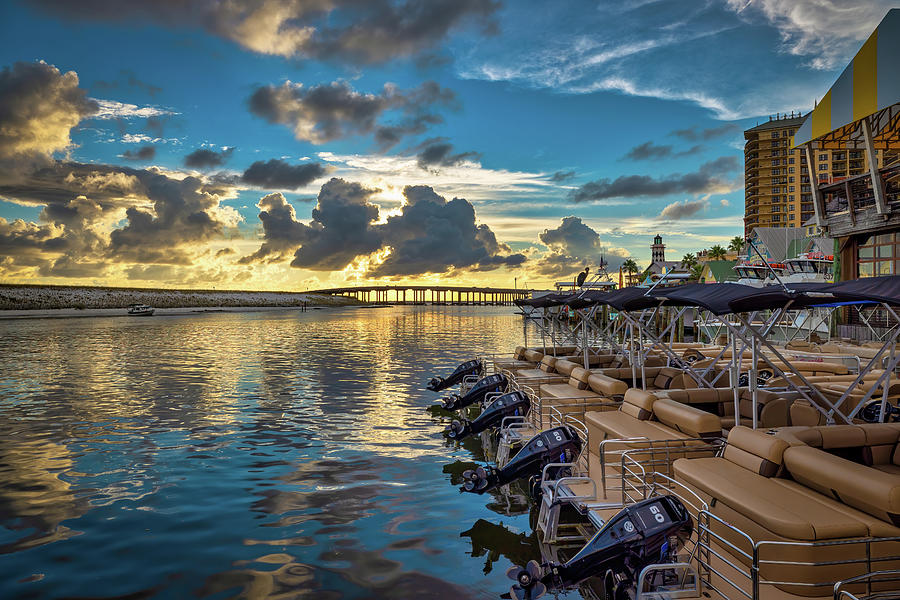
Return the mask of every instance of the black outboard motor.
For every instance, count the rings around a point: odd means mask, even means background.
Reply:
[[[634,597],[638,575],[646,565],[675,562],[678,551],[690,537],[693,531],[693,522],[686,508],[678,498],[669,495],[650,498],[624,508],[609,520],[574,557],[564,564],[548,563],[543,566],[531,560],[525,568],[513,567],[506,574],[516,582],[510,589],[510,596],[519,600],[541,597],[548,587],[557,590],[574,586],[592,576],[603,576],[606,596],[610,600],[624,600]]]
[[[484,371],[484,366],[482,362],[478,360],[470,360],[460,364],[449,377],[445,378],[437,377],[432,378],[427,385],[427,389],[437,392],[461,383],[466,376],[475,375],[481,375]]]
[[[530,408],[530,402],[526,394],[520,391],[514,391],[501,395],[489,404],[475,420],[471,421],[464,420],[460,421],[454,420],[445,432],[448,437],[459,440],[473,434],[477,434],[487,429],[500,426],[504,418],[511,416],[526,416]]]
[[[570,426],[561,426],[537,434],[501,469],[489,466],[478,467],[474,470],[468,470],[463,473],[464,482],[461,491],[481,494],[489,490],[506,484],[518,479],[539,476],[546,465],[552,463],[571,463],[581,452],[581,440]]]
[[[482,401],[488,393],[501,393],[507,388],[508,381],[505,375],[499,374],[492,374],[481,379],[464,395],[452,394],[442,399],[442,405],[445,410],[457,410]]]

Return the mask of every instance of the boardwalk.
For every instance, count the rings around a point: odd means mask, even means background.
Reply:
[[[486,305],[511,304],[516,299],[531,297],[531,290],[522,289],[469,287],[455,286],[429,286],[388,285],[384,286],[354,286],[317,290],[313,293],[349,296],[363,302],[371,302],[385,304],[464,304]]]

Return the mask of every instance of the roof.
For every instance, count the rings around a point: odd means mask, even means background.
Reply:
[[[834,242],[832,238],[824,237],[810,237],[808,238],[803,238],[791,241],[788,248],[786,259],[796,258],[800,253],[807,252],[820,252],[826,255],[830,255],[834,254]]]
[[[775,118],[746,130],[745,129],[745,134],[747,133],[777,129],[796,127],[802,124],[805,119],[805,115],[793,118]]]
[[[733,260],[712,260],[705,263],[705,268],[708,269],[715,282],[723,282],[731,279],[735,279],[735,274],[733,268],[737,262]]]
[[[801,228],[788,228],[758,227],[752,230],[751,235],[756,235],[760,241],[764,244],[769,254],[769,259],[777,261],[783,261],[786,259],[789,245],[791,241],[805,237],[805,231]],[[750,256],[755,258],[755,254]]]
[[[861,140],[862,135],[860,121],[900,102],[900,9],[891,9],[828,91],[796,132],[793,141],[794,147],[828,136],[826,141],[846,146],[846,142]],[[886,148],[890,143],[888,139],[878,135],[877,126],[874,135],[876,148]],[[886,128],[896,129],[895,124]]]

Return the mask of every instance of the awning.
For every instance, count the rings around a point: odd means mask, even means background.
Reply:
[[[792,144],[796,147],[821,138],[824,147],[846,147],[847,143],[863,139],[859,121],[900,103],[900,9],[891,9],[862,46],[854,58],[796,132]],[[886,148],[889,143],[890,131],[896,128],[889,125],[894,119],[893,110],[886,118],[878,120],[873,128],[875,148]]]

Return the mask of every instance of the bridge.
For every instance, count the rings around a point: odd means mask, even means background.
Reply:
[[[309,291],[313,293],[348,296],[360,301],[387,304],[427,304],[472,305],[508,305],[517,299],[530,298],[532,290],[528,289],[491,288],[485,287],[390,285],[382,286],[353,286]]]

